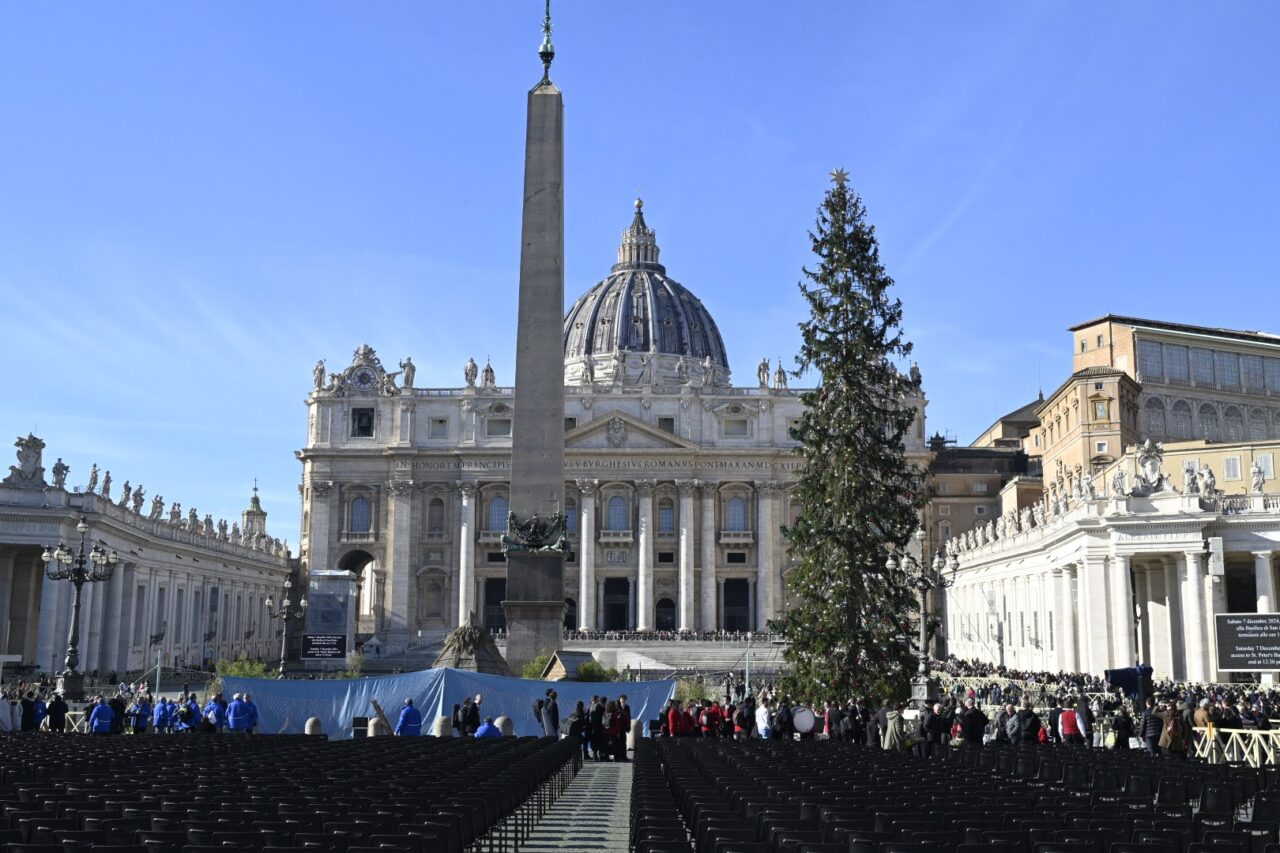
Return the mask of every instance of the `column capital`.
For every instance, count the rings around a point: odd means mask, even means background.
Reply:
[[[1132,559],[1132,555],[1124,554],[1111,554],[1111,559],[1126,565],[1130,564]]]
[[[634,485],[637,492],[641,497],[651,497],[654,489],[656,485],[656,481],[651,479],[634,480]]]
[[[1273,558],[1275,552],[1272,550],[1258,550],[1250,552],[1257,559],[1262,559],[1264,560]]]
[[[478,489],[478,483],[471,481],[455,481],[453,485],[454,489],[461,493],[464,498],[470,498],[474,497]]]
[[[700,486],[699,480],[694,479],[679,479],[675,481],[680,497],[691,497]]]
[[[784,486],[782,482],[769,480],[771,481],[755,481],[754,485],[757,491],[767,496],[773,496],[781,492]]]
[[[388,482],[388,487],[392,494],[398,497],[404,497],[411,496],[414,489],[414,484],[412,480],[393,480]]]
[[[694,482],[698,483],[697,487],[704,499],[713,498],[717,496],[719,488],[721,484],[717,482],[702,480]]]
[[[579,492],[582,496],[587,497],[594,495],[599,485],[599,481],[595,479],[576,479],[574,482]]]
[[[334,481],[322,480],[313,480],[310,485],[313,496],[322,498],[328,496],[335,485]]]

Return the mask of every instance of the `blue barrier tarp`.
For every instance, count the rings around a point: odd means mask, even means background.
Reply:
[[[567,719],[580,699],[587,706],[592,695],[603,695],[612,700],[625,693],[634,719],[642,722],[657,716],[664,704],[675,695],[674,680],[635,682],[552,682],[514,678],[443,668],[387,676],[341,680],[276,680],[223,677],[224,695],[229,699],[235,693],[250,693],[259,711],[259,733],[303,733],[307,718],[314,716],[320,719],[323,731],[332,738],[349,738],[353,735],[352,720],[356,717],[376,717],[371,702],[377,700],[394,727],[405,698],[411,698],[424,715],[423,734],[428,734],[435,716],[452,717],[453,705],[462,703],[465,697],[482,694],[481,717],[510,716],[517,735],[539,735],[543,732],[533,713],[533,705],[550,687],[557,690],[561,719]]]

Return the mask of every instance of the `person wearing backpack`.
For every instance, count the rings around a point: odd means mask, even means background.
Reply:
[[[1039,716],[1035,713],[1032,701],[1028,698],[1024,703],[1024,707],[1016,713],[1018,735],[1016,742],[1027,744],[1034,744],[1038,742],[1042,726]]]
[[[1182,716],[1173,709],[1163,706],[1160,715],[1164,722],[1164,728],[1159,743],[1159,747],[1170,755],[1177,758],[1186,759],[1189,745],[1188,731]]]
[[[733,719],[733,735],[736,740],[747,740],[750,736],[752,724],[751,716],[748,712],[745,702],[735,709]]]
[[[788,697],[784,697],[778,704],[773,720],[772,737],[785,740],[791,739],[794,731],[792,711]]]

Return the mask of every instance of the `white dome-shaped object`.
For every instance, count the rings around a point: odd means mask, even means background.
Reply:
[[[713,318],[699,299],[665,273],[653,230],[644,223],[643,202],[637,198],[635,218],[624,233],[611,274],[581,296],[567,314],[564,325],[564,353],[567,383],[579,385],[592,383],[727,385],[730,373],[723,341]]]

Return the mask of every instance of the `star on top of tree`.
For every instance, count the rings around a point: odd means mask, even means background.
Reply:
[[[830,172],[831,181],[839,186],[844,186],[848,179],[848,172],[842,168],[837,168]]]

